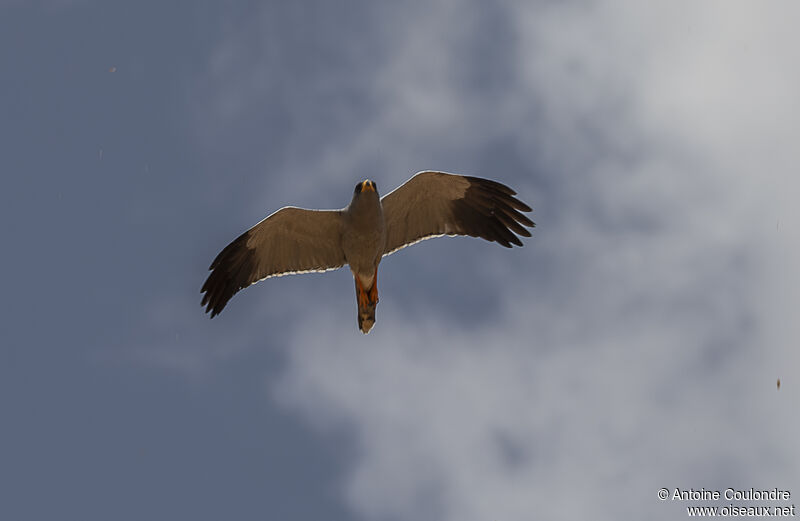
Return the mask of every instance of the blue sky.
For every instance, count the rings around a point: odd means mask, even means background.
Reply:
[[[709,1],[645,5],[640,2],[255,2],[103,2],[88,0],[0,0],[0,153],[4,289],[0,335],[0,517],[10,519],[412,519],[477,520],[682,518],[686,503],[657,500],[658,488],[782,488],[800,495],[796,309],[800,304],[800,216],[797,209],[800,120],[800,43],[794,25],[799,9],[793,2]],[[537,228],[523,249],[508,250],[471,238],[429,240],[383,260],[376,327],[368,337],[358,333],[352,280],[348,270],[272,279],[240,293],[213,322],[201,311],[199,289],[215,254],[242,231],[284,204],[328,209],[347,205],[355,183],[369,176],[384,194],[423,168],[491,177],[514,187],[533,208]]]

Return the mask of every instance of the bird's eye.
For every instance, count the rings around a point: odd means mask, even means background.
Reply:
[[[371,184],[374,190],[377,192],[377,183],[376,183],[373,181],[371,181]]]
[[[355,187],[355,193],[360,193],[362,190],[362,183],[358,183]]]

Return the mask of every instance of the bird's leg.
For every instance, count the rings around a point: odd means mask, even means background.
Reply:
[[[379,299],[378,297],[377,278],[377,268],[376,266],[371,288],[369,290],[368,297],[370,304],[374,305],[378,303]]]
[[[365,291],[357,274],[354,278],[355,280],[358,308],[358,316],[357,314],[359,329],[366,335],[371,329],[375,322],[375,303],[371,301],[372,288],[369,292]],[[375,286],[373,282],[373,287]]]
[[[364,289],[361,283],[360,278],[356,275],[354,278],[355,282],[358,305],[360,309],[365,307],[369,305],[369,297],[367,293]]]

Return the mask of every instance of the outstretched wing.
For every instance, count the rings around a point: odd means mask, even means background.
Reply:
[[[342,223],[340,210],[310,210],[293,207],[284,207],[269,216],[241,235],[221,251],[210,266],[211,273],[201,289],[204,294],[201,303],[213,317],[220,313],[232,296],[240,290],[266,278],[293,273],[331,270],[343,266],[346,262],[341,245]]]
[[[425,239],[445,235],[465,235],[482,238],[511,248],[512,244],[523,246],[518,236],[530,237],[531,233],[524,226],[535,227],[534,223],[521,212],[530,212],[531,208],[515,197],[516,192],[503,184],[487,179],[428,171],[418,173],[405,183],[382,198],[383,211],[386,224],[387,242],[384,255]]]

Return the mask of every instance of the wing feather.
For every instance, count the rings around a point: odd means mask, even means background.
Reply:
[[[482,238],[509,247],[513,245],[523,246],[518,236],[530,237],[532,233],[524,227],[535,227],[534,223],[521,212],[530,212],[532,208],[515,197],[516,192],[507,186],[489,179],[429,171],[418,173],[398,188],[382,198],[383,211],[386,224],[387,242],[383,255],[387,255],[422,240],[443,235],[465,235]]]
[[[347,263],[341,246],[342,222],[340,210],[311,210],[293,207],[284,207],[269,216],[245,232],[223,249],[210,265],[211,273],[200,291],[204,293],[201,303],[213,317],[219,314],[235,293],[263,279],[295,273],[333,270]]]

